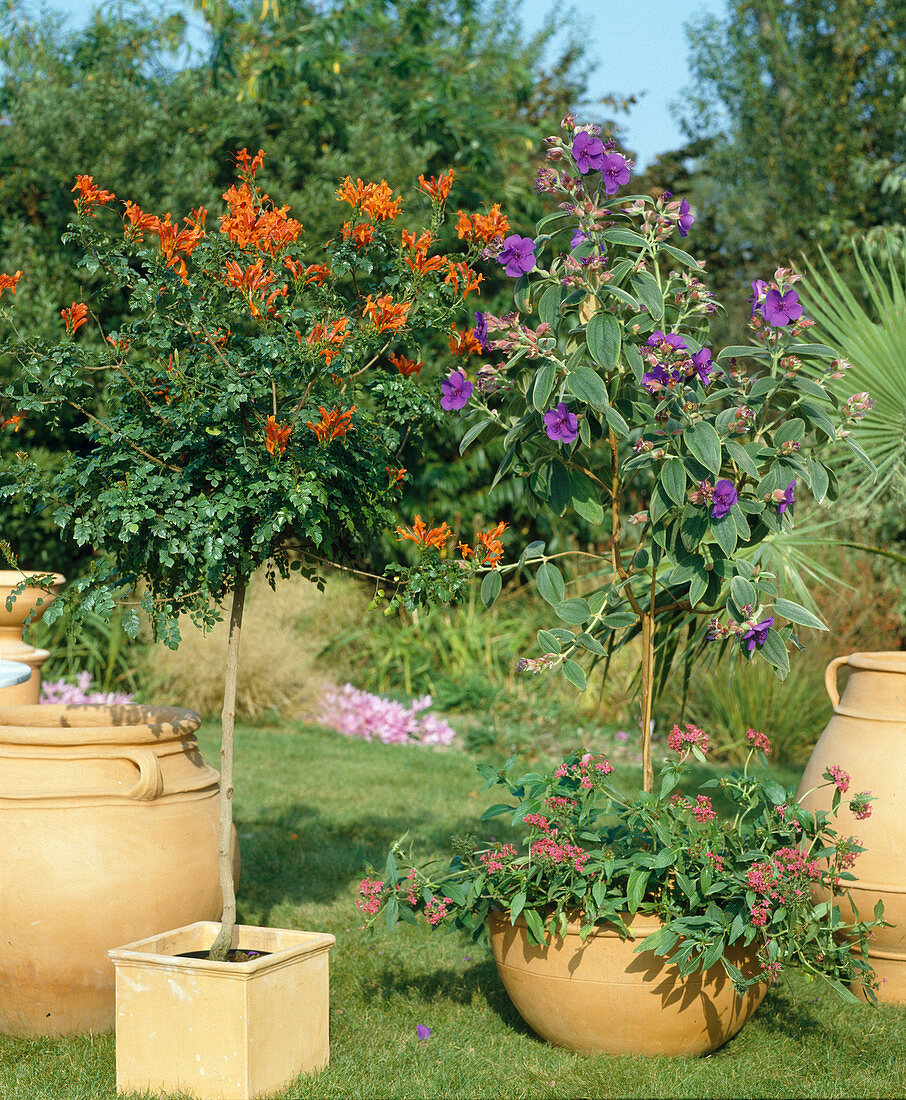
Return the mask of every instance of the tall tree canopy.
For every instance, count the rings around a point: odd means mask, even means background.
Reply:
[[[741,283],[766,274],[779,263],[797,262],[801,251],[814,255],[819,244],[836,257],[843,256],[850,235],[878,228],[901,228],[905,220],[902,178],[906,166],[906,5],[900,0],[727,0],[727,17],[702,16],[690,28],[692,84],[681,110],[688,137],[698,143],[692,187],[705,224],[695,227],[713,235],[712,252],[723,281]]]
[[[214,204],[232,177],[234,152],[243,147],[268,151],[260,181],[301,219],[311,242],[322,240],[336,219],[335,187],[346,174],[402,185],[453,166],[459,178],[456,199],[464,209],[501,200],[514,225],[533,223],[541,209],[531,185],[542,139],[584,92],[582,46],[569,44],[546,68],[541,59],[553,28],[527,41],[518,22],[518,9],[500,0],[280,0],[195,0],[191,22],[205,22],[204,47],[199,50],[183,16],[139,3],[101,7],[81,30],[69,31],[59,18],[29,19],[25,5],[12,0],[0,14],[0,271],[25,271],[16,296],[17,322],[24,330],[48,336],[60,323],[59,309],[83,298],[110,332],[124,304],[97,296],[94,276],[76,266],[75,252],[61,240],[73,211],[71,191],[75,174],[90,174],[102,188],[134,198],[144,209],[181,219],[195,203]],[[61,444],[77,445],[64,421],[45,424],[28,421],[0,433],[0,464],[20,449],[52,457]],[[48,541],[50,525],[4,512],[3,533],[29,566],[59,563],[59,549]],[[481,303],[491,306],[503,283],[483,284]],[[434,467],[447,474],[453,450],[447,447]],[[12,368],[0,362],[0,378]]]

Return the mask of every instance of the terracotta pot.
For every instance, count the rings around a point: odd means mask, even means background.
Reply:
[[[114,1023],[114,969],[106,953],[111,947],[193,921],[219,919],[221,907],[217,860],[219,774],[201,758],[194,733],[201,721],[197,714],[182,709],[131,704],[114,706],[66,705],[0,707],[0,973],[0,1032],[19,1035],[68,1034],[109,1029]]]
[[[184,952],[207,951],[216,936],[217,924],[197,923],[110,951],[116,970],[116,1059],[118,1092],[186,1092],[202,1100],[250,1100],[290,1083],[301,1073],[323,1069],[329,1062],[329,949],[336,939],[330,934],[237,925],[233,942],[240,950],[268,952],[260,957],[241,964],[179,957]]]
[[[755,986],[740,998],[720,965],[682,979],[675,964],[650,952],[634,953],[638,943],[663,925],[657,918],[638,915],[631,919],[632,938],[623,940],[614,926],[601,926],[582,943],[577,922],[569,922],[566,935],[539,946],[530,945],[524,919],[519,917],[514,927],[505,914],[490,914],[488,924],[492,949],[503,984],[520,1015],[541,1037],[554,1044],[586,1054],[602,1053],[679,1056],[707,1054],[721,1046],[736,1034],[762,1001],[767,986]],[[755,945],[734,954],[730,960],[744,972],[757,966]]]
[[[859,880],[848,887],[860,915],[869,918],[879,897],[884,901],[885,918],[896,926],[877,930],[869,947],[870,962],[880,977],[887,978],[877,995],[883,1000],[906,1003],[906,774],[900,763],[906,738],[906,652],[863,652],[837,658],[828,665],[824,682],[835,711],[811,755],[799,788],[799,795],[808,810],[830,809],[834,787],[806,793],[823,781],[825,768],[839,764],[851,777],[848,795],[868,790],[876,797],[870,818],[857,821],[847,808],[844,795],[835,828],[842,835],[855,835],[866,849],[852,869]],[[843,666],[851,672],[841,697],[838,692],[837,675]],[[842,913],[852,920],[852,908],[839,898]]]
[[[48,586],[50,591],[39,588],[29,588],[17,595],[11,609],[7,610],[6,601],[17,585],[22,583],[26,573],[36,573],[41,571],[26,571],[0,570],[0,658],[28,664],[33,670],[30,679],[22,684],[0,689],[0,705],[37,704],[40,696],[41,667],[50,655],[47,650],[38,649],[22,640],[22,632],[26,620],[33,611],[32,623],[39,619],[56,597],[66,580],[61,574],[53,574],[53,583]]]

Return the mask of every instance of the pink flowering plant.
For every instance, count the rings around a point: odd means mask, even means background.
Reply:
[[[514,834],[489,846],[479,846],[475,836],[453,838],[453,862],[417,863],[407,836],[392,846],[382,875],[369,868],[356,905],[372,925],[382,913],[391,928],[400,920],[466,930],[479,939],[491,908],[525,921],[530,942],[539,944],[564,932],[568,920],[580,919],[583,939],[601,924],[615,926],[625,938],[635,913],[657,916],[664,925],[635,948],[672,958],[684,976],[721,964],[740,994],[753,985],[774,981],[787,964],[828,982],[845,1001],[856,1001],[849,985],[859,986],[873,1003],[878,983],[866,955],[872,929],[884,923],[880,900],[870,919],[848,918],[853,865],[863,848],[838,819],[849,780],[840,767],[829,768],[823,779],[835,788],[831,811],[807,812],[793,794],[751,764],[765,764],[771,745],[764,733],[748,730],[749,753],[742,770],[704,782],[695,793],[686,789],[690,759],[705,762],[708,736],[694,725],[674,726],[667,740],[674,755],[663,763],[657,790],[628,799],[611,782],[612,765],[602,754],[574,752],[549,774],[532,773],[511,779],[512,758],[501,770],[479,764],[486,789],[504,788],[504,800],[491,805],[478,820],[509,816]],[[850,800],[846,809],[858,820],[870,815],[871,794],[865,791]],[[733,816],[720,817],[710,794],[718,788]],[[744,948],[758,961],[740,970],[739,949]]]
[[[557,671],[584,690],[587,669],[639,634],[642,640],[641,691],[645,790],[654,787],[649,734],[654,688],[676,654],[691,662],[714,641],[745,659],[765,659],[783,679],[801,627],[827,629],[813,611],[781,595],[776,578],[760,564],[759,547],[773,536],[792,529],[797,502],[806,491],[819,504],[835,500],[838,486],[824,452],[840,441],[874,469],[850,430],[872,404],[864,392],[840,403],[827,382],[843,373],[833,348],[807,340],[809,326],[796,290],[800,275],[785,267],[752,285],[747,345],[712,348],[709,323],[718,306],[704,279],[704,266],[675,242],[693,232],[695,214],[685,198],[626,194],[633,165],[592,127],[568,116],[549,144],[536,186],[559,203],[530,238],[513,231],[484,256],[514,279],[515,311],[503,317],[477,313],[474,334],[481,347],[480,366],[451,374],[444,409],[463,420],[462,450],[479,438],[502,440],[503,456],[492,483],[513,480],[535,505],[559,516],[574,515],[600,532],[595,589],[568,596],[563,575],[540,541],[525,547],[518,563],[503,563],[482,584],[482,599],[490,604],[501,589],[501,574],[533,562],[537,588],[560,622],[538,633],[539,655],[523,658],[521,668],[534,673]]]

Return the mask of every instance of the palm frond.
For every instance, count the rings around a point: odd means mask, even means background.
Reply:
[[[801,290],[804,304],[818,323],[817,337],[838,348],[852,366],[834,386],[835,393],[842,398],[856,391],[867,390],[876,404],[858,427],[858,441],[878,468],[878,478],[872,496],[886,490],[895,476],[903,471],[906,442],[906,255],[887,245],[883,264],[872,256],[867,246],[853,242],[853,255],[862,285],[857,288],[866,305],[860,299],[825,254],[821,251],[822,266],[808,264],[808,279]]]

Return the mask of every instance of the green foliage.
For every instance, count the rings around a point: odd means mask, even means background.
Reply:
[[[561,669],[573,685],[585,686],[580,661],[593,664],[655,623],[662,681],[678,652],[688,664],[704,651],[708,639],[721,638],[746,660],[756,655],[771,664],[782,679],[789,671],[788,646],[796,646],[799,627],[824,628],[814,613],[778,590],[775,574],[760,560],[761,549],[792,529],[796,486],[808,486],[817,500],[833,502],[837,483],[824,462],[839,428],[850,424],[827,380],[805,377],[804,362],[835,359],[834,349],[804,338],[809,322],[769,323],[764,314],[766,296],[796,298],[796,275],[781,269],[760,291],[745,345],[725,348],[711,358],[709,327],[715,305],[692,256],[668,243],[684,213],[679,201],[607,195],[599,172],[580,173],[571,154],[576,125],[568,121],[563,135],[547,141],[560,174],[548,173],[546,188],[574,210],[539,222],[535,242],[537,266],[518,280],[513,295],[524,319],[487,317],[489,347],[503,353],[491,387],[481,380],[470,400],[470,420],[509,448],[495,479],[523,481],[540,509],[599,525],[594,588],[581,598],[567,597],[564,579],[542,548],[535,552],[538,591],[563,623],[547,633],[548,652],[524,667]],[[549,418],[565,417],[563,436]],[[586,238],[569,242],[576,229]]]
[[[781,685],[769,667],[762,663],[720,665],[708,662],[694,672],[685,688],[685,701],[678,685],[671,683],[659,703],[658,713],[666,724],[670,714],[679,714],[709,732],[710,757],[737,765],[743,764],[749,748],[742,731],[751,728],[767,733],[773,748],[772,761],[803,764],[832,713],[824,693],[816,687],[822,682],[823,670],[816,662],[801,658],[791,664],[789,675]]]
[[[853,242],[852,253],[858,272],[858,281],[847,280],[826,254],[822,253],[823,264],[809,264],[809,278],[804,298],[819,327],[822,339],[834,340],[845,363],[831,374],[832,384],[841,398],[858,390],[871,396],[871,405],[853,410],[852,419],[864,419],[859,428],[859,443],[879,470],[874,494],[889,490],[892,484],[902,483],[906,469],[903,446],[906,441],[906,258],[888,249],[881,262],[870,255],[867,246]],[[856,469],[845,478],[853,488],[861,477]]]
[[[18,477],[0,488],[1,495],[52,504],[54,523],[77,543],[103,553],[68,591],[89,611],[109,614],[115,597],[145,583],[140,605],[151,615],[155,638],[178,645],[177,615],[186,611],[201,624],[213,622],[221,599],[262,565],[289,574],[289,543],[315,562],[347,560],[388,522],[400,490],[396,454],[407,431],[421,432],[436,416],[433,396],[392,364],[389,351],[410,349],[422,333],[444,329],[461,305],[462,294],[441,276],[451,259],[426,275],[408,262],[414,254],[391,226],[401,207],[388,185],[345,182],[338,193],[362,232],[355,242],[347,222],[324,256],[329,265],[305,265],[293,256],[301,227],[253,181],[263,157],[237,153],[239,181],[228,190],[219,232],[204,229],[207,211],[199,207],[178,226],[126,200],[122,226],[112,231],[102,227],[115,197],[81,175],[77,181],[79,218],[71,233],[83,251],[82,266],[102,279],[97,297],[122,296],[129,313],[103,344],[77,335],[89,312],[83,303],[65,312],[67,334],[61,343],[23,337],[5,348],[20,361],[20,377],[4,394],[25,418],[73,409],[81,415],[82,447],[54,474],[20,455]],[[444,218],[442,196],[421,214],[438,227]],[[102,409],[90,412],[97,376],[105,377]],[[139,621],[133,610],[123,621],[128,634],[136,635]],[[63,613],[65,595],[46,614],[49,625]]]
[[[862,848],[853,838],[840,836],[834,828],[840,797],[836,791],[832,812],[809,813],[775,779],[748,774],[752,757],[771,746],[757,734],[750,742],[743,772],[705,782],[700,789],[719,789],[735,806],[733,821],[720,822],[707,794],[687,795],[678,789],[689,773],[685,761],[690,754],[703,763],[707,738],[690,725],[671,746],[681,752],[680,762],[666,761],[657,791],[628,799],[611,785],[609,761],[593,753],[570,755],[551,774],[530,773],[513,780],[509,773],[512,760],[501,770],[479,764],[486,789],[504,788],[503,799],[486,808],[478,822],[505,817],[530,829],[489,846],[464,845],[447,867],[416,862],[406,838],[393,845],[381,875],[370,870],[357,905],[371,923],[383,916],[392,928],[400,919],[415,924],[421,914],[430,925],[466,929],[479,939],[491,908],[501,909],[513,924],[520,915],[527,923],[530,942],[542,944],[564,929],[568,919],[580,919],[586,936],[601,922],[628,936],[628,919],[638,912],[659,917],[664,926],[635,948],[671,956],[683,977],[721,963],[740,994],[790,964],[826,981],[843,999],[856,1002],[849,983],[859,984],[872,1001],[879,983],[866,957],[868,935],[883,922],[881,902],[872,919],[847,923],[837,900],[855,876],[847,870]],[[756,945],[761,969],[744,975],[730,959],[733,946]],[[819,901],[812,887],[821,887],[832,901]],[[860,812],[868,796],[861,795],[852,802]],[[835,784],[828,771],[825,786]]]
[[[189,50],[185,18],[137,2],[99,10],[82,31],[65,31],[59,18],[31,19],[16,4],[0,13],[0,59],[4,64],[0,104],[7,124],[0,130],[0,271],[24,270],[27,293],[16,314],[19,332],[40,339],[55,339],[60,309],[81,298],[90,301],[105,332],[118,330],[129,307],[121,295],[97,298],[98,274],[79,267],[76,241],[60,242],[72,212],[72,179],[87,173],[117,194],[129,195],[145,209],[171,211],[177,220],[198,202],[212,207],[232,178],[231,152],[241,147],[268,149],[269,160],[261,175],[266,187],[300,212],[307,230],[298,250],[307,263],[322,259],[317,246],[336,229],[336,182],[343,176],[408,180],[456,167],[461,204],[473,208],[489,193],[500,195],[520,218],[540,216],[540,201],[529,184],[536,139],[582,92],[581,47],[569,42],[545,69],[540,62],[553,26],[528,43],[507,5],[445,0],[388,5],[381,0],[353,0],[328,6],[293,0],[261,6],[210,0],[197,4],[191,22],[202,21],[210,34],[210,57]],[[484,477],[479,457],[457,474],[450,469],[457,442],[443,426],[426,437],[407,438],[398,463],[413,471],[409,489],[424,514],[433,501],[459,500],[474,515]],[[9,501],[4,514],[5,534],[29,568],[52,564],[72,577],[89,555],[72,540],[54,546],[48,513],[33,515]],[[15,470],[14,452],[45,450],[48,463],[58,463],[60,452],[84,451],[75,410],[61,410],[53,420],[27,419],[18,433],[0,432],[0,460]],[[426,377],[448,356],[445,338],[424,336]],[[88,411],[102,408],[103,376],[96,376]],[[500,279],[485,282],[482,300],[493,301],[503,284]],[[374,560],[399,557],[397,544],[388,540]],[[0,360],[0,384],[15,376],[15,363]]]
[[[83,615],[76,631],[70,629],[69,616],[62,616],[49,625],[42,619],[30,629],[31,643],[48,650],[51,655],[42,668],[43,679],[48,681],[62,678],[73,679],[79,672],[88,671],[97,691],[140,693],[146,670],[147,646],[126,634],[123,609],[118,609],[108,621],[96,614],[90,613]]]

